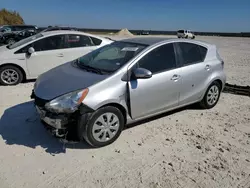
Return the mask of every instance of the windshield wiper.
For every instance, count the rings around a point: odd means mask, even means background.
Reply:
[[[100,69],[93,67],[91,67],[91,66],[80,63],[79,58],[76,62],[76,63],[78,66],[79,67],[85,69],[85,70],[94,72],[99,74],[103,74],[104,71]]]

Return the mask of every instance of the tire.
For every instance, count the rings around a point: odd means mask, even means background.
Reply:
[[[195,36],[193,36],[192,39],[195,39]]]
[[[11,38],[10,38],[5,42],[9,45],[12,44],[16,42],[15,39]]]
[[[121,111],[117,108],[112,106],[107,106],[102,108],[101,108],[91,114],[85,114],[80,117],[78,123],[78,136],[80,140],[84,140],[90,145],[93,147],[101,147],[106,146],[114,142],[120,135],[123,129],[124,125],[124,118]],[[105,125],[107,130],[104,129],[106,128],[100,128],[102,123],[97,119],[99,118],[103,118],[103,120],[106,124],[106,118],[104,117],[109,117],[105,114],[108,113],[111,115],[110,117],[112,121],[115,120],[114,122],[118,122],[118,126],[115,132],[114,130],[114,126],[110,126],[113,128],[109,129],[107,124]],[[112,129],[115,133],[112,138],[112,135],[109,134],[113,132],[111,131]],[[101,141],[102,137],[108,139],[106,140]],[[100,134],[98,138],[98,133]],[[116,117],[116,119],[113,118]]]
[[[219,82],[216,81],[212,83],[208,88],[203,98],[200,102],[199,104],[201,108],[206,109],[210,109],[214,107],[218,102],[220,97],[221,91],[221,86]],[[216,91],[213,89],[216,88],[218,89],[218,91],[217,95],[214,94],[217,92],[214,92],[213,96],[210,101],[210,103],[208,98],[210,94],[211,97],[211,95],[212,90],[214,91]],[[213,99],[215,99],[215,98],[217,99],[213,101],[212,99]],[[216,95],[218,97],[215,97]]]
[[[16,66],[6,65],[8,66],[4,66],[0,68],[0,84],[3,85],[7,86],[7,85],[11,86],[9,85],[16,85],[22,82],[24,77],[23,73],[22,72],[19,68],[15,67]],[[10,78],[12,78],[11,81],[8,82],[9,77]],[[14,76],[11,76],[11,74],[14,74]],[[14,81],[13,78],[16,78]]]

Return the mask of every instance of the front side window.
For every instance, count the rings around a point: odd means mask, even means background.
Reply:
[[[35,51],[41,51],[56,50],[65,48],[65,35],[56,35],[54,36],[50,36],[34,42],[33,44],[33,48],[34,46]]]
[[[69,48],[84,47],[88,46],[92,46],[94,45],[92,41],[88,36],[82,35],[68,35],[68,38],[66,42],[68,47]]]
[[[97,69],[101,70],[105,72],[113,72],[117,70],[138,54],[140,52],[147,46],[133,43],[121,42],[117,41],[97,49],[85,55],[78,59],[78,66],[81,68],[88,68]]]
[[[206,48],[203,47],[199,45],[191,43],[183,42],[179,42],[178,45],[179,45],[183,60],[183,66],[198,63],[204,61],[204,60],[206,53]]]
[[[172,43],[170,44],[166,44],[162,46],[158,47],[147,54],[141,59],[138,62],[138,66],[142,68],[144,68],[150,70],[153,74],[176,68],[176,61],[174,47]]]

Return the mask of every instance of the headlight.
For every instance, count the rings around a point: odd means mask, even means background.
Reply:
[[[81,90],[80,90],[66,94],[55,99],[47,103],[46,102],[45,108],[50,111],[52,112],[59,113],[71,113],[75,112],[78,108],[78,107],[87,95],[88,93],[88,87],[87,89]]]

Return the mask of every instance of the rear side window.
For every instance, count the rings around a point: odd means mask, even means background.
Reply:
[[[178,30],[179,33],[184,33],[184,30]]]
[[[144,56],[142,59],[138,61],[138,66],[142,68],[144,68],[150,70],[153,74],[176,68],[176,64],[175,53],[173,44],[167,44],[162,46],[161,46],[153,50]]]
[[[179,45],[182,57],[184,67],[186,65],[196,64],[195,63],[203,62],[205,58],[207,50],[206,48],[196,44],[183,42],[178,43],[178,45]]]
[[[200,54],[201,54],[202,61],[204,61],[207,53],[207,48],[203,47],[204,46],[199,46],[200,50]]]
[[[89,36],[81,35],[75,35],[71,34],[73,35],[68,35],[68,39],[67,39],[66,43],[69,49],[70,48],[74,48],[81,47],[92,46],[94,45],[91,39],[92,38],[87,37]]]
[[[100,45],[102,42],[103,41],[94,37],[90,37],[94,44],[95,45]]]

